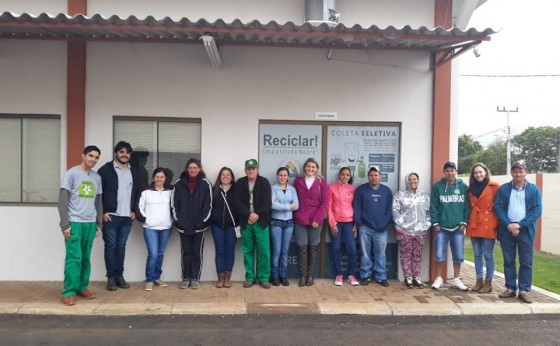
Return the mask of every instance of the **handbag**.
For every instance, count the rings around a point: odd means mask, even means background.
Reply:
[[[228,203],[226,198],[223,192],[221,192],[221,194],[223,198],[231,218],[234,225],[234,227],[236,238],[241,238],[241,227],[237,225],[235,225],[235,219],[234,219]]]

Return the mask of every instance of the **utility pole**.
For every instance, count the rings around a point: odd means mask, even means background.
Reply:
[[[507,157],[506,174],[510,173],[511,167],[511,136],[510,117],[510,112],[514,113],[518,112],[518,107],[515,108],[515,110],[511,109],[512,110],[504,108],[503,106],[501,110],[498,106],[497,108],[497,112],[506,112],[507,118],[507,134],[506,143]]]
[[[560,127],[557,127],[556,129],[557,131],[556,136],[557,154],[557,172],[560,173]]]

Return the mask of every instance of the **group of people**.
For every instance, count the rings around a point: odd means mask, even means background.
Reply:
[[[290,185],[288,167],[277,169],[277,181],[273,184],[259,174],[259,165],[256,159],[245,160],[245,176],[237,180],[229,167],[221,168],[213,185],[207,178],[199,159],[189,159],[182,174],[172,186],[166,184],[168,170],[159,167],[154,170],[150,186],[142,192],[136,170],[129,164],[132,148],[129,143],[121,141],[114,147],[114,159],[102,166],[97,173],[93,169],[100,157],[100,149],[91,145],[84,149],[81,163],[67,171],[62,178],[58,206],[66,249],[63,297],[64,305],[75,305],[77,296],[89,299],[96,297],[88,289],[92,240],[102,232],[105,245],[104,252],[108,291],[130,288],[123,275],[126,243],[134,219],[142,222],[147,251],[145,291],[167,286],[161,278],[164,254],[173,226],[180,235],[182,280],[179,288],[199,288],[206,230],[211,230],[215,244],[216,288],[230,288],[236,247],[239,236],[244,259],[245,275],[243,287],[250,288],[257,282],[265,290],[278,285],[288,286],[288,250],[293,236],[297,245],[300,287],[314,285],[322,225],[327,219],[330,232],[331,260],[336,286],[343,286],[344,276],[350,285],[368,285],[372,280],[384,287],[388,286],[385,255],[389,224],[394,221],[405,287],[424,287],[421,277],[422,252],[429,228],[434,230],[435,258],[438,276],[431,287],[438,289],[442,287],[447,248],[450,243],[454,269],[452,287],[467,290],[460,277],[465,231],[471,238],[475,254],[477,282],[472,291],[490,292],[494,267],[492,253],[496,237],[501,241],[505,260],[506,290],[500,297],[514,297],[519,288],[519,298],[526,302],[531,287],[532,251],[536,220],[541,214],[540,190],[524,179],[527,171],[523,162],[512,164],[513,182],[501,186],[490,180],[490,174],[485,165],[478,163],[471,170],[469,188],[457,176],[456,164],[447,161],[444,166],[444,178],[433,186],[431,196],[420,190],[418,173],[409,173],[406,178],[406,188],[395,195],[381,181],[380,167],[372,166],[368,172],[368,182],[355,188],[349,167],[340,168],[337,181],[329,185],[321,174],[318,161],[310,157],[305,161],[301,175]],[[346,273],[342,270],[341,255],[342,240],[348,257]],[[515,266],[516,248],[519,252],[520,266],[518,287]],[[358,239],[361,252],[359,274],[356,269]],[[486,275],[484,280],[482,258],[486,259]]]

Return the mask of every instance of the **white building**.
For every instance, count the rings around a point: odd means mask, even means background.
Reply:
[[[177,177],[189,157],[198,155],[211,182],[224,164],[232,168],[238,178],[243,175],[243,162],[250,157],[261,160],[261,173],[271,179],[277,167],[289,160],[299,164],[302,157],[314,156],[322,162],[323,173],[330,179],[341,164],[352,165],[358,176],[362,165],[382,164],[387,184],[397,190],[407,172],[414,171],[420,175],[422,189],[428,190],[432,180],[440,176],[442,163],[456,157],[455,79],[452,58],[489,38],[493,31],[464,30],[469,17],[485,0],[281,0],[177,0],[161,1],[137,0],[133,2],[101,0],[4,0],[0,12],[0,159],[3,164],[0,173],[0,235],[0,280],[62,280],[65,249],[58,226],[56,201],[61,173],[78,162],[85,144],[95,144],[102,149],[101,164],[112,159],[112,147],[119,139],[131,142],[136,151],[148,151],[146,171],[162,165],[172,168]],[[125,277],[132,281],[143,281],[146,251],[140,225],[136,225],[126,246]],[[172,281],[180,280],[179,240],[175,234],[170,240],[164,264],[164,279]],[[97,238],[92,255],[92,280],[104,280],[103,242]],[[215,278],[212,235],[206,236],[202,281]],[[307,148],[272,138],[307,136],[317,139]],[[244,275],[241,252],[237,251],[234,279],[239,281]],[[204,42],[217,45],[218,50],[206,50]],[[323,274],[331,265],[323,258]],[[338,17],[339,23],[318,23]],[[335,11],[320,11],[324,3]]]

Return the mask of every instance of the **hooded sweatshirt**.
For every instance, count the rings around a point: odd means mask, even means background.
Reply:
[[[399,192],[394,196],[392,205],[393,217],[396,230],[400,232],[415,236],[427,233],[427,229],[431,226],[430,207],[430,196],[423,191],[417,188],[416,193],[412,192],[408,183],[409,174],[405,178],[405,190]]]
[[[430,204],[430,215],[433,226],[439,225],[442,229],[449,231],[454,231],[461,225],[467,225],[470,209],[467,197],[467,192],[468,186],[459,178],[455,179],[455,184],[450,185],[444,177],[438,183],[434,184],[431,191]]]

